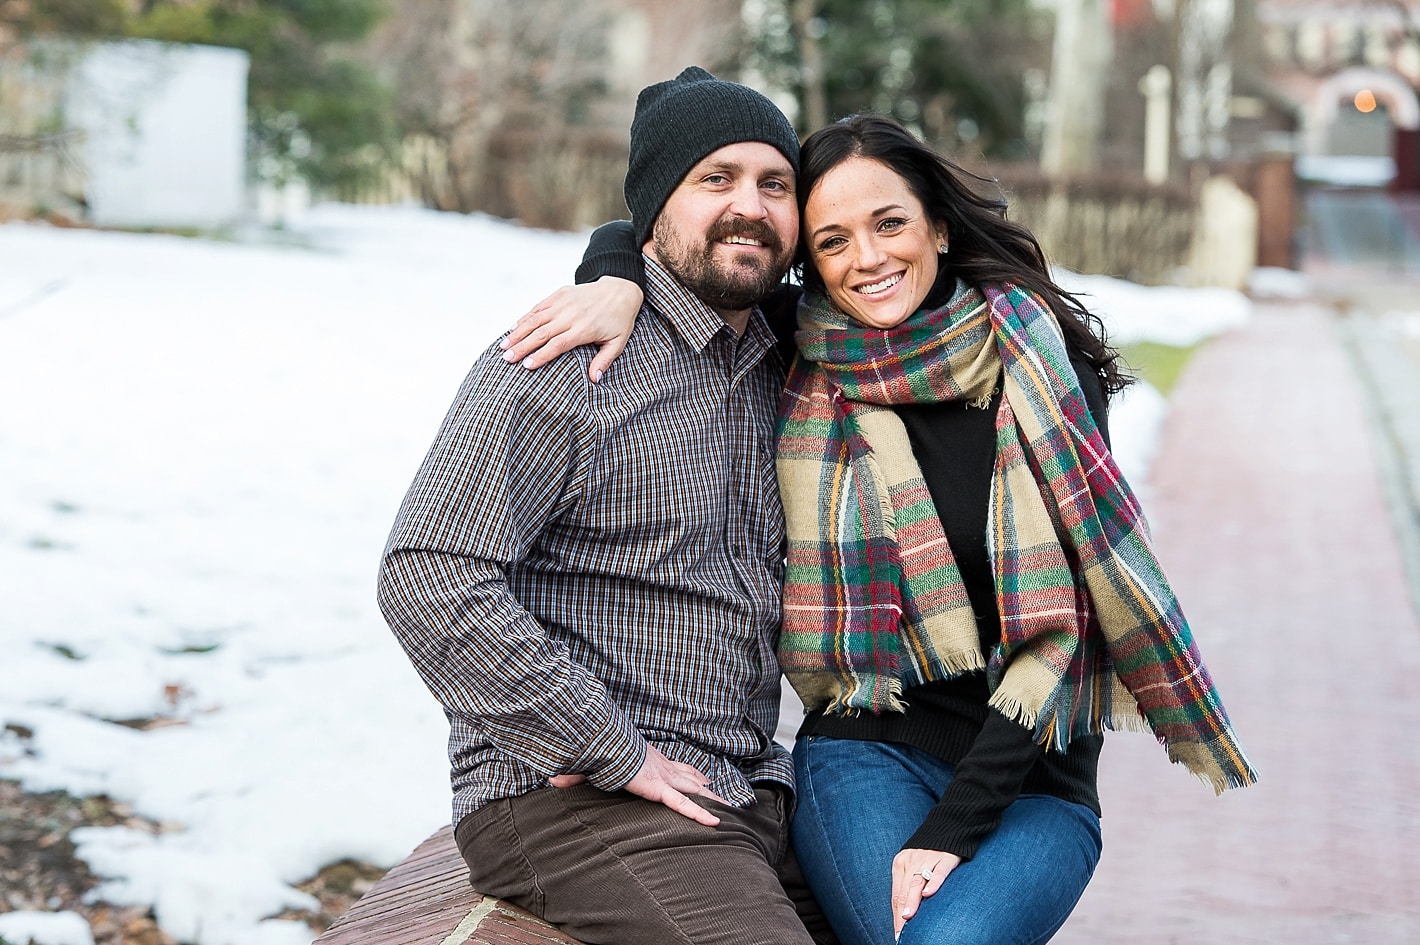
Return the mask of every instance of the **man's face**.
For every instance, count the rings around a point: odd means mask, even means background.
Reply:
[[[759,142],[744,142],[721,147],[697,163],[670,196],[654,223],[650,248],[661,264],[698,298],[720,313],[747,311],[777,284],[793,259],[798,226],[794,170],[784,155],[771,145]]]

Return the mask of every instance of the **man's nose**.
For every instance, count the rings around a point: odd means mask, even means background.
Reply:
[[[767,215],[767,206],[763,196],[757,184],[747,183],[735,189],[731,206],[731,212],[747,219],[764,219]]]

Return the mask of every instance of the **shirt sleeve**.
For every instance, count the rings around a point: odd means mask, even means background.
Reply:
[[[630,221],[613,221],[604,224],[593,231],[581,263],[576,270],[575,279],[576,284],[591,283],[604,276],[612,276],[633,282],[644,289],[645,283],[643,252],[642,247],[636,245],[633,226]]]
[[[797,329],[797,316],[798,304],[803,294],[802,288],[797,285],[781,282],[758,304],[775,339],[782,356],[786,355],[785,364],[789,362],[796,351],[796,346],[794,336]]]
[[[602,683],[571,657],[566,646],[552,639],[509,589],[509,570],[533,551],[545,526],[578,499],[579,478],[594,447],[581,359],[564,358],[538,372],[539,384],[531,384],[490,351],[475,366],[407,493],[386,548],[378,586],[381,610],[418,672],[451,718],[463,718],[500,750],[544,774],[583,773],[598,787],[611,791],[626,784],[643,763],[647,747],[639,732],[607,693]]]
[[[982,842],[999,824],[1003,811],[1018,798],[1023,782],[1046,749],[1034,741],[1032,732],[991,707],[984,725],[968,752],[957,765],[952,782],[927,817],[902,848],[940,850],[970,860]],[[1103,382],[1083,359],[1072,358],[1084,398],[1105,442],[1109,444],[1108,417]]]
[[[999,824],[1002,813],[1018,796],[1025,778],[1045,749],[1034,741],[1031,732],[992,708],[982,729],[966,756],[957,764],[954,776],[939,802],[912,836],[903,844],[903,848],[938,850],[955,854],[968,861],[974,856],[980,844]]]

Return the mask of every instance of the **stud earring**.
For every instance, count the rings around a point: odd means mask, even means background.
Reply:
[[[939,245],[939,252],[942,254],[948,254],[949,250],[949,247],[947,243],[944,242]]]

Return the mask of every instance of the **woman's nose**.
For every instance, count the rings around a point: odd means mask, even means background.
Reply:
[[[869,238],[858,243],[856,266],[859,270],[868,271],[876,269],[882,264],[887,255],[875,239]]]

